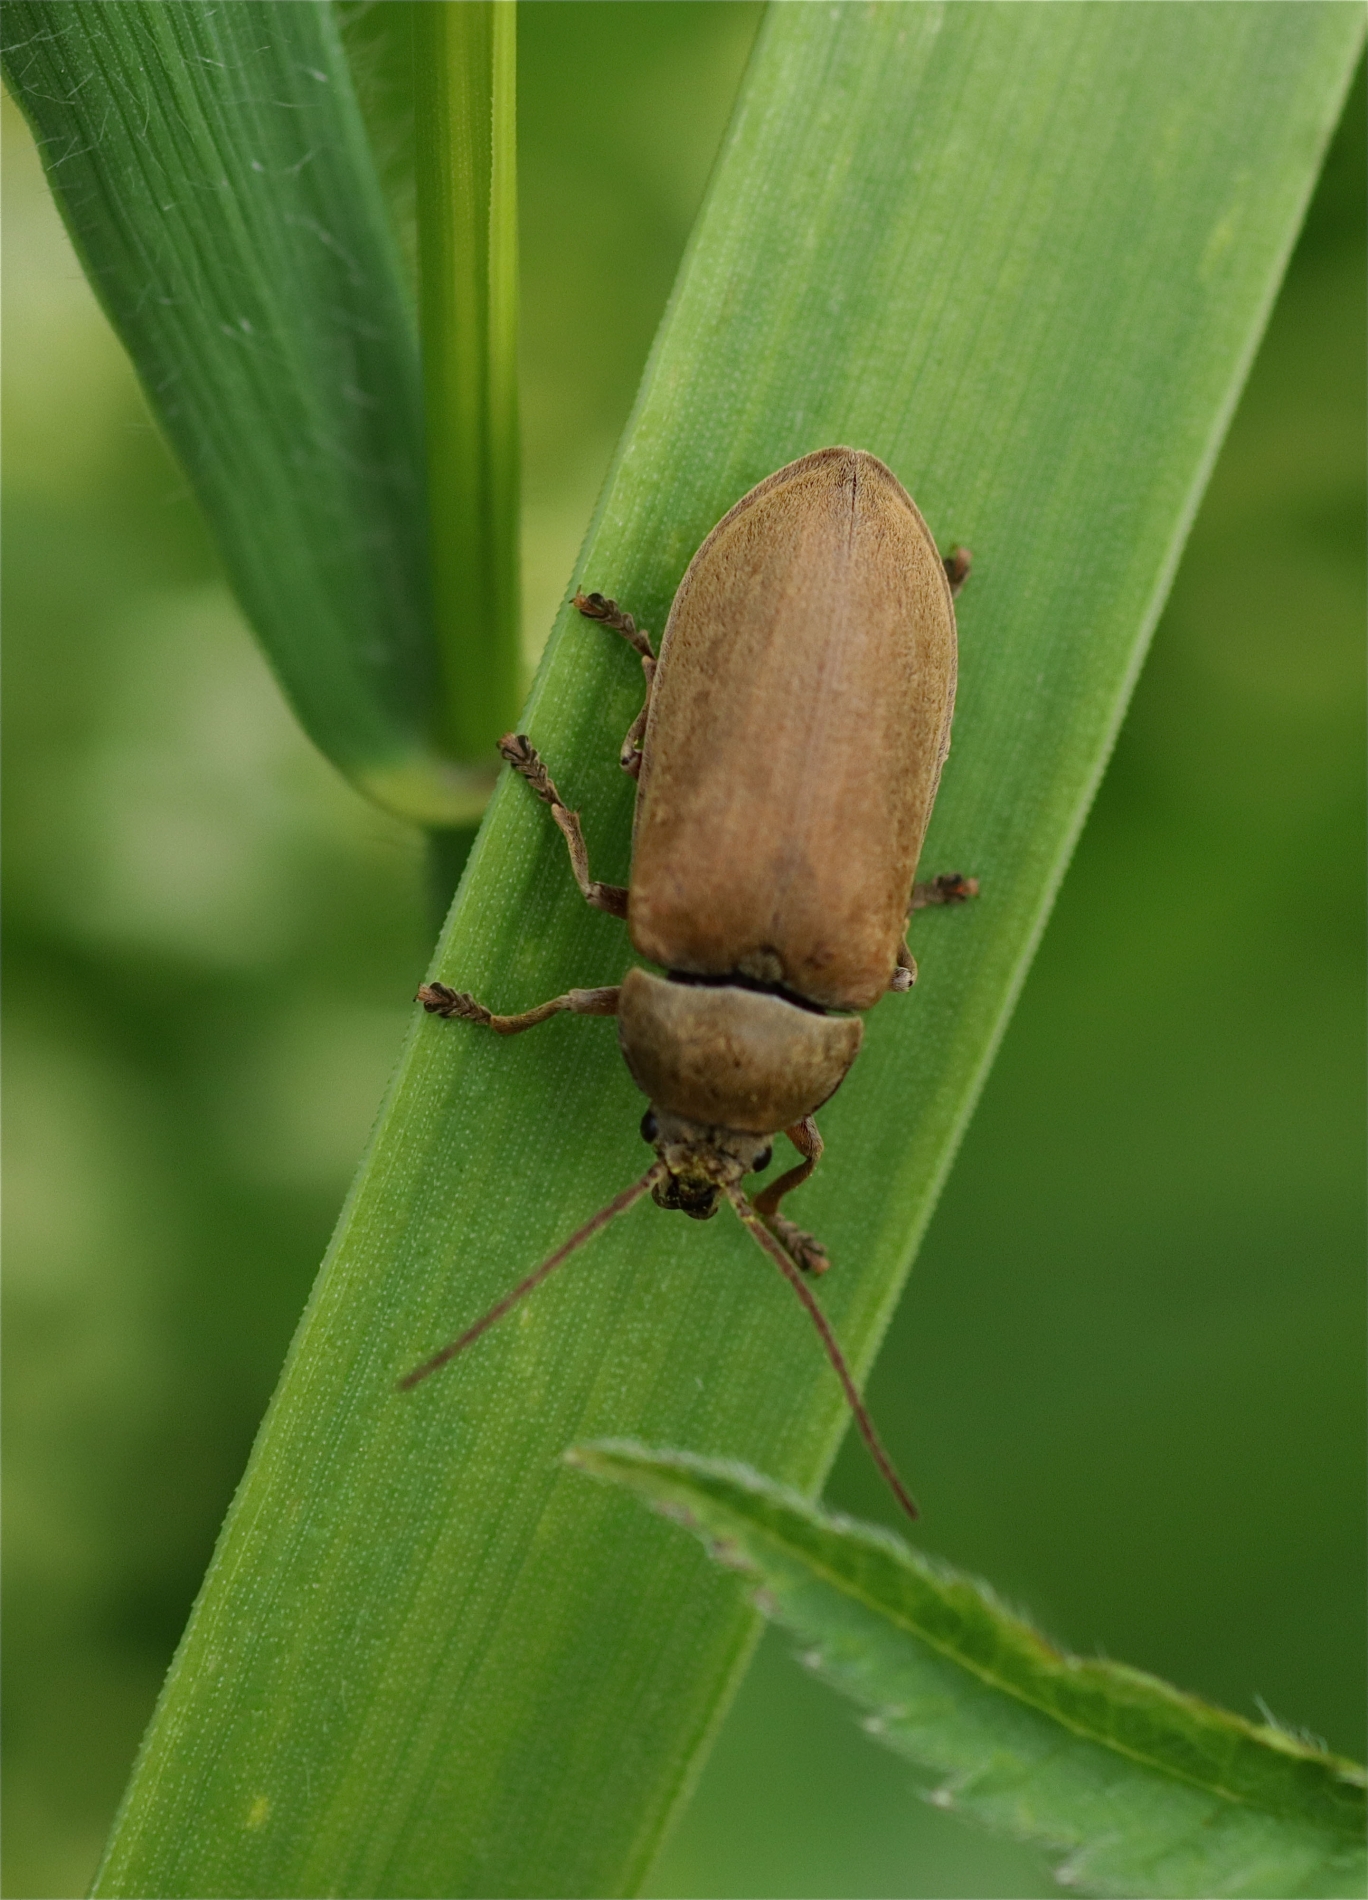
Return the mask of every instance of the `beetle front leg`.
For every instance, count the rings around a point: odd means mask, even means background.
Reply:
[[[509,733],[498,742],[499,753],[526,781],[537,796],[547,804],[566,841],[575,877],[583,896],[590,905],[620,918],[627,917],[627,888],[605,884],[590,877],[587,850],[578,814],[565,806],[540,756],[526,735]]]
[[[640,655],[646,690],[642,708],[623,741],[619,762],[623,770],[635,779],[639,778],[641,766],[641,748],[650,706],[657,663],[648,632],[637,627],[632,615],[620,609],[617,602],[598,593],[585,594],[577,593],[572,602],[581,614],[621,633]]]
[[[814,1275],[826,1272],[831,1262],[819,1241],[776,1211],[782,1198],[806,1181],[815,1169],[825,1147],[813,1117],[809,1116],[784,1131],[803,1157],[801,1163],[788,1171],[752,1200],[752,1204],[770,1230],[801,1268]]]
[[[497,1034],[506,1036],[520,1033],[562,1011],[595,1016],[617,1015],[620,986],[572,990],[518,1015],[506,1016],[493,1013],[467,992],[457,991],[440,982],[421,986],[416,998],[428,1012],[449,1019],[455,1018],[490,1028]]]

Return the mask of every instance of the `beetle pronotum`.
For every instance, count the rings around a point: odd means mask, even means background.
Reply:
[[[574,598],[580,612],[623,635],[641,656],[647,697],[622,746],[621,766],[637,780],[630,887],[594,881],[578,815],[568,809],[526,735],[506,735],[498,749],[547,806],[566,840],[576,881],[589,904],[627,920],[632,946],[667,976],[632,967],[618,985],[570,991],[515,1016],[496,1015],[470,995],[433,982],[418,992],[425,1009],[512,1036],[560,1012],[616,1016],[623,1058],[649,1103],[640,1131],[657,1152],[655,1163],[475,1323],[401,1381],[412,1387],[472,1343],[607,1223],[649,1191],[658,1205],[707,1219],[725,1198],[788,1280],[812,1319],[875,1462],[906,1512],[917,1510],[882,1446],[830,1327],[805,1278],[829,1266],[820,1244],[779,1212],[781,1200],[810,1176],[823,1149],[813,1115],[839,1086],[860,1048],[865,1011],[887,990],[907,990],[917,974],[904,934],[911,910],[974,896],[976,881],[955,875],[914,886],[914,876],[950,736],[956,674],[954,595],[969,570],[964,550],[942,560],[924,520],[894,474],[873,455],[834,446],[806,456],[760,482],[716,526],[694,556],[672,604],[658,659],[631,615],[597,593]],[[802,1159],[752,1201],[741,1188],[743,1175],[766,1168],[781,1130]]]

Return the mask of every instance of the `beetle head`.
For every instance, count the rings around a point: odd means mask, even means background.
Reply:
[[[740,1182],[742,1175],[769,1165],[772,1137],[698,1123],[654,1106],[642,1118],[641,1131],[669,1172],[653,1186],[652,1196],[659,1207],[683,1211],[694,1219],[708,1219],[714,1214],[728,1188]]]

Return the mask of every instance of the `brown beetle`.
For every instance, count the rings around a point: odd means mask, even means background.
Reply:
[[[656,660],[648,637],[611,599],[576,595],[579,612],[621,633],[641,655],[647,698],[622,747],[621,765],[638,780],[629,889],[592,880],[578,814],[569,811],[526,735],[507,735],[499,751],[546,804],[566,839],[577,883],[589,904],[627,920],[633,947],[669,975],[631,968],[618,986],[571,991],[516,1016],[497,1016],[469,995],[432,982],[418,992],[426,1010],[515,1035],[561,1011],[616,1016],[625,1063],[651,1104],[641,1123],[656,1163],[481,1319],[402,1381],[411,1387],[472,1342],[613,1217],[649,1190],[658,1205],[707,1219],[725,1197],[794,1287],[814,1321],[876,1463],[909,1515],[917,1511],[884,1451],[828,1325],[804,1277],[828,1267],[821,1245],[778,1212],[781,1199],[809,1177],[823,1149],[813,1116],[840,1084],[860,1048],[864,1024],[855,1013],[916,980],[904,933],[910,910],[974,896],[976,881],[954,875],[913,887],[915,871],[948,745],[957,675],[953,598],[970,565],[962,549],[943,562],[922,516],[891,470],[869,453],[833,446],[771,474],[732,508],[698,549],[678,589]],[[772,1139],[784,1130],[802,1160],[751,1202],[740,1180],[770,1163]]]

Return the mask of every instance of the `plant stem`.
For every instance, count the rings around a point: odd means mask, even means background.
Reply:
[[[517,387],[516,17],[514,0],[442,0],[413,7],[420,299],[434,605],[440,677],[433,737],[461,764],[490,763],[494,741],[515,723],[521,698],[518,556],[519,449]]]

